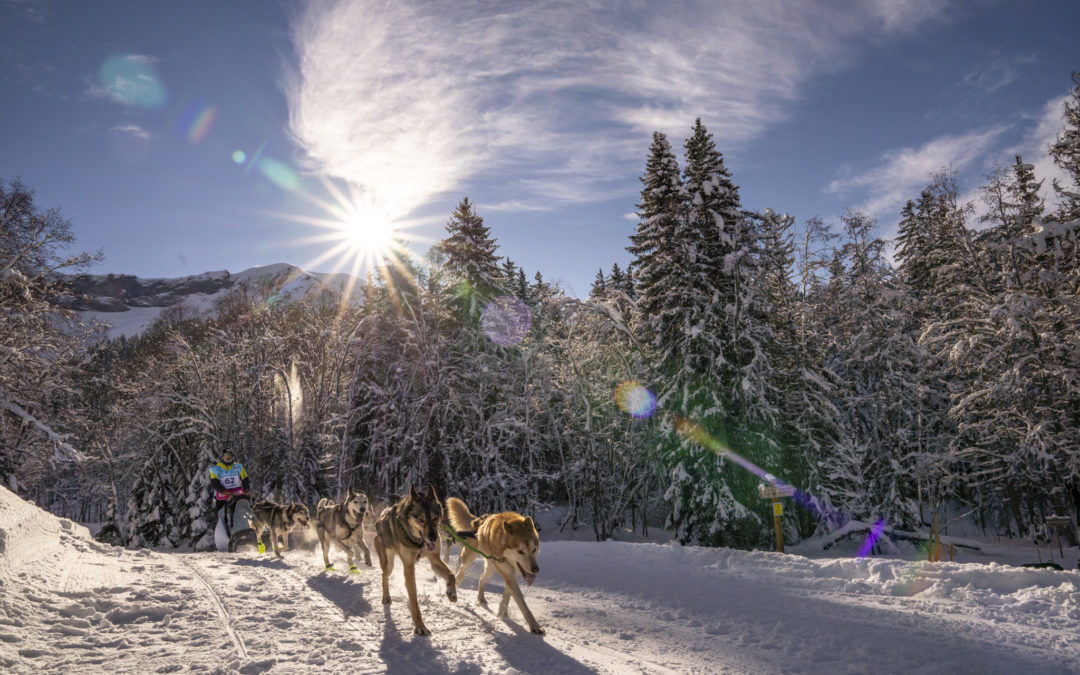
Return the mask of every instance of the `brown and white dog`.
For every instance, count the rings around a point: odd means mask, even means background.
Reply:
[[[538,533],[531,518],[514,512],[506,512],[478,517],[472,515],[462,500],[452,497],[446,501],[450,525],[470,545],[462,547],[456,577],[457,585],[461,584],[468,566],[478,555],[470,546],[491,557],[485,558],[485,568],[478,582],[478,603],[487,606],[484,590],[487,579],[496,571],[502,576],[505,586],[497,616],[506,616],[510,597],[514,598],[532,633],[544,634],[544,629],[540,626],[527,606],[516,579],[519,573],[531,586],[539,571],[537,560],[539,549]]]
[[[446,594],[451,602],[457,602],[455,577],[440,557],[441,543],[439,529],[443,519],[443,507],[433,487],[429,486],[422,495],[410,486],[410,494],[392,506],[385,509],[376,522],[374,544],[382,570],[382,604],[390,604],[389,578],[394,566],[394,556],[401,558],[412,621],[415,635],[431,635],[430,631],[423,623],[418,602],[415,575],[415,566],[421,557],[427,558],[432,570],[447,583]]]

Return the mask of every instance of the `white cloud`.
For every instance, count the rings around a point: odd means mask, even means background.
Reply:
[[[944,136],[930,141],[917,148],[904,148],[885,153],[876,165],[864,170],[854,171],[849,167],[844,170],[844,175],[827,184],[826,192],[844,194],[855,192],[865,195],[858,207],[884,223],[895,222],[904,203],[915,196],[928,184],[930,174],[945,167],[960,171],[981,161],[989,150],[1006,129],[1003,125],[958,136]],[[889,226],[883,236],[889,238],[894,234]]]
[[[146,141],[153,139],[153,134],[144,128],[132,123],[122,123],[114,126],[110,129],[110,133],[130,137]]]
[[[454,3],[314,0],[292,22],[297,68],[287,85],[292,133],[308,157],[308,168],[358,185],[387,217],[397,219],[444,193],[467,189],[470,180],[488,171],[520,189],[503,201],[506,208],[543,208],[588,199],[590,190],[615,189],[605,182],[619,176],[628,195],[638,187],[631,179],[640,170],[652,130],[668,132],[676,146],[699,116],[726,150],[757,137],[786,116],[811,76],[852,63],[868,41],[902,34],[940,14],[941,0],[898,3],[894,0],[798,3],[697,0],[677,3],[545,1],[491,3],[463,0]]]
[[[979,88],[988,93],[993,93],[1015,81],[1021,74],[1021,67],[1036,62],[1036,55],[1019,55],[1009,58],[999,58],[985,64],[979,68],[966,74],[963,79],[965,83]]]

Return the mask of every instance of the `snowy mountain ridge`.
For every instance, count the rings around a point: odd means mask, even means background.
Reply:
[[[136,336],[158,319],[166,308],[184,307],[199,315],[212,311],[217,301],[233,289],[244,283],[272,290],[272,298],[288,302],[325,289],[331,289],[341,292],[358,288],[363,281],[348,274],[308,272],[287,262],[248,268],[235,274],[227,270],[209,271],[200,274],[171,278],[146,278],[122,274],[87,274],[67,275],[65,279],[70,283],[71,293],[59,299],[63,306],[77,312],[84,321],[96,321],[109,325],[108,337]],[[353,292],[353,301],[358,303],[360,294]]]

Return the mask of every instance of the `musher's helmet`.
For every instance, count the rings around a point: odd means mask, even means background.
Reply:
[[[221,455],[221,459],[223,463],[228,464],[232,464],[234,461],[234,456],[231,450],[225,450]]]

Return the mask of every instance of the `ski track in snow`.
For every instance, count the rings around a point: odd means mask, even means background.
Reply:
[[[487,585],[487,608],[476,601],[476,585],[483,564],[472,564],[453,604],[445,596],[445,586],[423,561],[416,567],[420,607],[431,637],[414,636],[399,560],[391,580],[392,604],[382,606],[378,565],[345,573],[343,553],[331,556],[340,571],[324,571],[319,550],[296,547],[284,556],[118,549],[92,540],[85,528],[44,513],[0,488],[0,671],[16,674],[46,672],[171,673],[555,673],[837,673],[841,672],[998,673],[1080,673],[1080,574],[971,563],[917,563],[894,559],[808,558],[793,555],[649,544],[555,541],[542,545],[538,582],[522,592],[548,635],[532,636],[513,601],[506,619],[495,616],[503,588],[496,576]]]

